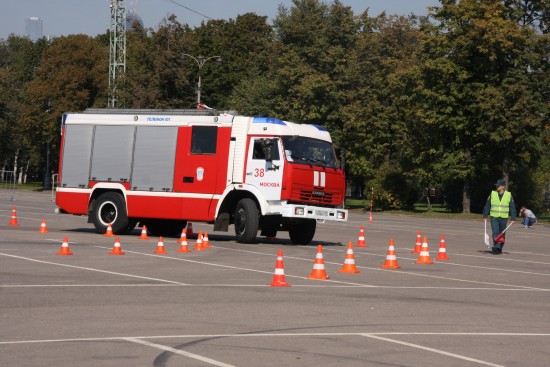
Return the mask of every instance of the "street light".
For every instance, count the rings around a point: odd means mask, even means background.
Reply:
[[[51,190],[52,188],[52,183],[50,165],[50,150],[51,138],[48,138],[47,142],[46,143],[46,163],[45,174],[44,179],[43,190]],[[49,98],[48,101],[47,108],[45,112],[48,114],[51,112],[51,103]]]
[[[217,56],[204,57],[203,55],[199,55],[195,57],[189,54],[183,54],[182,60],[185,61],[187,57],[188,57],[194,60],[198,66],[199,74],[198,72],[197,94],[197,107],[199,107],[201,103],[201,72],[202,68],[207,61],[214,59],[217,63],[221,63],[222,62],[222,58],[221,57],[216,55]]]

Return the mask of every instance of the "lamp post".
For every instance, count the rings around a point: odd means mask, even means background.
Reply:
[[[51,190],[52,188],[52,184],[50,166],[50,148],[51,138],[48,138],[48,139],[46,143],[46,166],[44,175],[44,179],[43,190]],[[51,112],[51,103],[49,98],[47,108],[45,112],[48,114]]]
[[[216,55],[217,56],[203,57],[205,56],[199,54],[197,57],[195,57],[189,54],[183,54],[182,60],[185,61],[187,57],[193,59],[196,63],[198,67],[198,71],[197,96],[197,107],[199,107],[201,103],[201,74],[202,68],[207,61],[214,59],[217,63],[221,63],[222,62],[222,58],[220,56]]]

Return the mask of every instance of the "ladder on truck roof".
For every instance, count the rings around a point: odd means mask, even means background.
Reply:
[[[84,113],[89,114],[120,114],[147,115],[182,115],[205,116],[218,116],[221,114],[237,115],[238,113],[235,111],[204,110],[196,109],[120,109],[98,108],[89,108],[84,111]]]

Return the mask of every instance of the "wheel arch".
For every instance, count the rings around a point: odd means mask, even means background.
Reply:
[[[93,206],[93,202],[102,194],[108,192],[114,192],[119,194],[123,196],[124,202],[126,207],[126,211],[128,214],[128,208],[126,190],[124,186],[120,184],[105,183],[101,183],[94,186],[89,198],[88,205],[88,216],[89,218]]]
[[[242,188],[233,187],[229,188],[225,191],[217,205],[216,212],[216,218],[222,213],[228,213],[233,214],[236,208],[237,204],[241,199],[248,198],[253,199],[260,211],[260,216],[262,216],[266,213],[268,204],[263,198],[260,192],[255,187],[248,185],[242,185]]]

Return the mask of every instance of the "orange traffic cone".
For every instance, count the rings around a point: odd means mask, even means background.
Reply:
[[[212,247],[209,242],[208,235],[209,234],[205,232],[205,233],[203,237],[203,249],[211,248]]]
[[[390,242],[387,255],[386,258],[385,263],[381,265],[381,268],[390,269],[399,269],[400,267],[397,262],[394,244],[394,240],[390,238]]]
[[[325,269],[323,256],[322,251],[322,245],[318,245],[318,248],[312,272],[310,276],[308,276],[308,279],[323,280],[329,279],[329,277],[326,272]]]
[[[344,263],[343,267],[337,272],[346,273],[360,273],[360,271],[356,269],[356,265],[355,263],[353,249],[353,245],[351,241],[349,241]]]
[[[147,233],[147,229],[146,225],[143,225],[142,228],[140,236],[138,239],[143,240],[148,240],[151,238],[149,238]]]
[[[182,243],[183,241],[187,241],[187,237],[186,232],[187,232],[186,228],[183,228],[181,233],[180,238],[177,242],[178,243]]]
[[[372,211],[370,211],[369,218],[369,222],[373,222]]]
[[[57,255],[73,255],[73,254],[70,250],[67,237],[65,235],[60,251],[57,252]]]
[[[203,243],[202,235],[202,231],[199,231],[199,233],[197,237],[197,239],[194,245],[194,250],[199,251],[204,250]]]
[[[39,229],[39,233],[48,233],[47,224],[46,226],[46,221],[47,220],[43,219]]]
[[[193,228],[193,226],[191,222],[188,222],[187,227],[187,235],[194,235]]]
[[[187,252],[193,252],[189,249],[187,239],[185,239],[180,243],[180,248],[177,250],[175,251],[180,252],[186,253]]]
[[[160,236],[159,239],[156,250],[153,252],[156,254],[167,254],[167,253],[164,247],[163,238],[164,237]]]
[[[360,230],[357,245],[356,243],[356,247],[362,247],[366,248],[367,246],[366,242],[365,241],[364,226],[360,226]]]
[[[429,251],[428,245],[427,238],[425,235],[424,238],[419,256],[418,260],[415,262],[418,264],[433,264],[433,261],[431,261]]]
[[[284,269],[283,254],[282,250],[278,250],[278,254],[276,262],[274,275],[273,280],[272,282],[267,285],[278,287],[288,287],[290,286],[286,281],[284,273]]]
[[[436,258],[436,260],[449,260],[446,253],[446,248],[444,235],[441,235],[440,244],[438,255]]]
[[[116,236],[113,233],[112,226],[110,222],[107,227],[106,233],[102,235],[105,236],[111,237]]]
[[[421,248],[422,247],[421,240],[421,232],[419,231],[417,231],[416,241],[415,246],[413,250],[413,251],[410,252],[413,254],[420,254]]]
[[[12,212],[10,221],[8,225],[11,226],[19,226],[17,219],[16,208],[14,205],[12,208]]]
[[[121,250],[120,240],[118,236],[117,236],[115,240],[114,246],[113,249],[109,254],[114,255],[122,255],[126,254]]]

